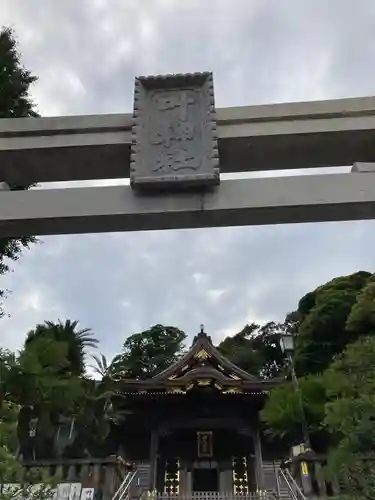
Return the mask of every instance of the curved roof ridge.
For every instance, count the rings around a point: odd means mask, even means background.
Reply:
[[[187,362],[201,350],[204,350],[214,358],[225,368],[225,367],[241,378],[248,381],[259,381],[259,378],[242,369],[223,356],[213,344],[210,336],[205,333],[201,325],[201,331],[196,335],[190,348],[179,360],[152,378],[152,380],[161,380],[167,378],[172,375],[177,371],[185,366]]]

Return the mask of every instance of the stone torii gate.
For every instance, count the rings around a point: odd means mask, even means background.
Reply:
[[[4,189],[0,192],[0,237],[14,236],[207,227],[375,219],[375,98],[371,97],[312,102],[215,109],[212,76],[208,73],[136,78],[133,116],[125,114],[46,118],[0,119],[0,180]],[[220,180],[220,173],[227,173],[340,166],[354,165],[350,173],[338,174],[227,180]],[[7,191],[7,185],[57,181],[130,178],[130,186],[110,186],[20,191]]]

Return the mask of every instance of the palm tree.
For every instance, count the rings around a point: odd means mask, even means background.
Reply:
[[[90,365],[90,368],[98,375],[103,379],[107,377],[109,378],[116,379],[116,375],[117,376],[121,374],[121,368],[119,365],[119,361],[121,361],[122,357],[121,355],[117,355],[113,358],[111,362],[109,363],[105,355],[104,356],[101,352],[100,357],[93,355],[92,357],[96,364],[94,365]]]
[[[65,342],[68,346],[68,352],[67,357],[70,363],[68,370],[75,375],[82,375],[85,371],[85,353],[87,348],[96,348],[98,343],[97,339],[91,335],[91,329],[87,328],[85,329],[77,330],[79,321],[66,320],[64,324],[60,319],[57,323],[47,321],[43,324],[37,325],[35,329],[30,331],[27,336],[25,343],[25,350],[35,339],[46,338],[51,338],[57,342]]]

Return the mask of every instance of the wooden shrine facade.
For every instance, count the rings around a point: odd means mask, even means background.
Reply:
[[[149,463],[147,486],[150,491],[155,491],[161,494],[180,495],[203,491],[244,494],[264,489],[261,429],[258,415],[270,390],[280,383],[280,379],[263,381],[241,369],[222,356],[214,346],[210,337],[202,331],[195,337],[189,352],[176,363],[158,375],[148,380],[133,380],[117,378],[118,395],[132,412],[122,427],[120,439],[125,457],[130,460]]]

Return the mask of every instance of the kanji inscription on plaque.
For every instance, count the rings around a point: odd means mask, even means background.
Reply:
[[[213,84],[212,73],[195,73],[184,75],[174,75],[137,78],[135,83],[134,114],[131,161],[131,184],[133,188],[161,188],[165,189],[169,186],[192,187],[211,186],[220,183]]]

